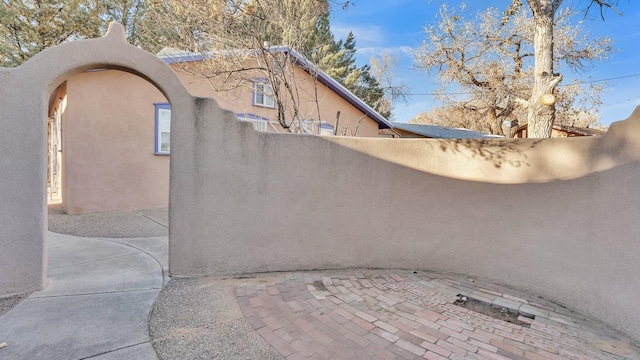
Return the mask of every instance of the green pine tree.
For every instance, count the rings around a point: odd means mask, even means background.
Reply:
[[[143,45],[140,40],[139,32],[142,27],[149,27],[149,24],[144,24],[144,16],[149,8],[148,0],[13,0],[0,2],[0,67],[12,67],[21,64],[42,50],[69,40],[98,37],[105,33],[110,21],[117,21],[125,27],[129,43],[136,45]]]
[[[71,39],[99,36],[101,27],[105,22],[100,18],[100,4],[94,1],[78,0],[43,0],[37,1],[25,0],[0,1],[0,66],[5,67],[17,66],[44,49]]]

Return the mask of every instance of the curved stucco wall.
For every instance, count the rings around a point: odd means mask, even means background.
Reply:
[[[125,44],[123,28],[116,26],[106,38],[68,43],[45,51],[16,69],[0,69],[0,195],[0,295],[40,289],[46,280],[46,219],[45,182],[46,110],[49,93],[69,76],[93,68],[123,69],[151,81],[172,103],[172,151],[170,187],[170,273],[179,276],[332,268],[410,268],[462,273],[523,288],[598,318],[640,342],[640,309],[635,304],[640,295],[640,240],[640,190],[637,185],[640,172],[640,111],[624,122],[617,123],[601,138],[498,142],[343,138],[256,133],[250,124],[236,122],[233,114],[221,111],[213,100],[190,97],[173,72],[154,56]]]
[[[170,271],[173,276],[183,276],[319,269],[372,268],[419,269],[467,274],[526,289],[597,318],[640,341],[640,311],[635,304],[640,295],[640,224],[637,219],[640,212],[640,110],[629,120],[613,125],[606,135],[598,138],[494,141],[410,139],[365,139],[256,133],[204,99],[199,103],[199,120],[182,124],[173,135],[182,146],[172,151],[170,242]]]

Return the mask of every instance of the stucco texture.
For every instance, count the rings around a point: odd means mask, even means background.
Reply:
[[[414,139],[361,139],[334,137],[297,136],[257,133],[221,113],[213,103],[202,101],[199,112],[225,120],[223,125],[200,121],[179,124],[176,141],[185,145],[172,153],[172,160],[182,171],[172,173],[170,233],[170,273],[174,276],[191,276],[319,269],[374,268],[406,268],[467,274],[526,289],[602,320],[638,339],[640,313],[634,303],[640,294],[638,272],[640,193],[637,180],[640,173],[640,111],[627,121],[614,124],[607,135],[597,138],[495,141]]]
[[[162,103],[167,101],[159,90],[144,79],[122,71],[108,70],[78,74],[66,81],[68,105],[63,113],[63,161],[64,181],[62,205],[69,214],[116,210],[124,210],[167,206],[169,187],[169,156],[154,155],[155,130],[154,103]]]
[[[122,70],[136,75],[152,84],[168,99],[176,113],[172,119],[176,122],[183,121],[180,114],[192,114],[193,99],[170,68],[155,56],[126,43],[123,26],[113,23],[108,35],[98,39],[75,41],[50,48],[38,54],[17,68],[0,68],[0,127],[0,220],[0,295],[25,293],[43,288],[46,284],[47,257],[46,252],[47,206],[46,201],[47,145],[47,115],[50,95],[60,84],[77,74],[96,69],[109,69]]]
[[[124,44],[122,27],[115,26],[106,38],[65,44],[42,53],[17,69],[0,69],[2,110],[0,118],[0,193],[4,196],[0,208],[0,293],[5,294],[43,287],[46,277],[45,233],[46,99],[53,89],[71,75],[92,68],[115,68],[137,74],[153,83],[172,105],[169,217],[169,270],[172,276],[192,276],[314,269],[389,268],[419,269],[467,274],[530,291],[596,318],[640,342],[640,309],[635,304],[640,295],[639,224],[640,200],[640,109],[628,120],[614,124],[606,135],[596,138],[495,141],[461,141],[422,139],[370,139],[257,133],[250,124],[237,122],[234,114],[221,110],[213,99],[191,98],[170,68],[152,55]]]
[[[61,136],[62,207],[70,214],[151,208],[168,205],[169,177],[169,156],[154,154],[155,116],[155,104],[168,102],[155,86],[139,76],[123,71],[104,68],[77,74],[66,80],[56,95],[55,108],[62,116],[63,130]],[[313,83],[309,74],[296,67],[295,77],[301,92],[299,109],[303,119],[312,119],[316,133],[318,117],[335,125],[336,112],[341,112],[338,133],[372,137],[378,136],[378,124],[321,83]],[[195,68],[183,69],[174,62],[171,67],[192,96],[213,97],[221,107],[237,114],[249,114],[271,119],[267,131],[286,132],[277,121],[277,109],[253,105],[253,83],[248,83],[228,91],[215,91],[223,86],[210,79],[195,75],[200,69]],[[318,91],[318,105],[312,98],[315,85]],[[58,98],[64,106],[57,108]]]

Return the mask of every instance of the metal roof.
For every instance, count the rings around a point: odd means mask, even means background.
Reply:
[[[457,128],[453,128],[431,125],[413,124],[394,122],[392,122],[393,128],[417,134],[425,137],[432,138],[457,139],[489,138],[502,138],[501,136],[465,129]]]

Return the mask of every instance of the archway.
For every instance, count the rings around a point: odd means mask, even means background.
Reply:
[[[58,87],[49,111],[48,164],[48,200],[50,204],[57,199],[62,209],[69,214],[82,214],[98,212],[168,207],[170,113],[159,107],[169,107],[168,101],[157,88],[144,79],[123,71],[100,69],[74,75]],[[160,151],[161,146],[166,150]]]
[[[173,71],[155,56],[128,44],[125,39],[124,28],[118,24],[112,24],[106,37],[72,42],[45,50],[17,68],[0,70],[0,77],[5,86],[0,92],[3,113],[0,122],[2,162],[4,170],[0,176],[0,190],[4,195],[0,210],[0,227],[4,233],[0,261],[3,265],[3,275],[0,279],[0,294],[14,294],[30,292],[46,287],[47,254],[46,250],[47,214],[47,121],[50,95],[61,84],[73,76],[94,69],[107,69],[120,70],[137,76],[151,83],[172,105],[172,123],[180,121],[185,110],[189,112],[193,106],[193,100]]]

